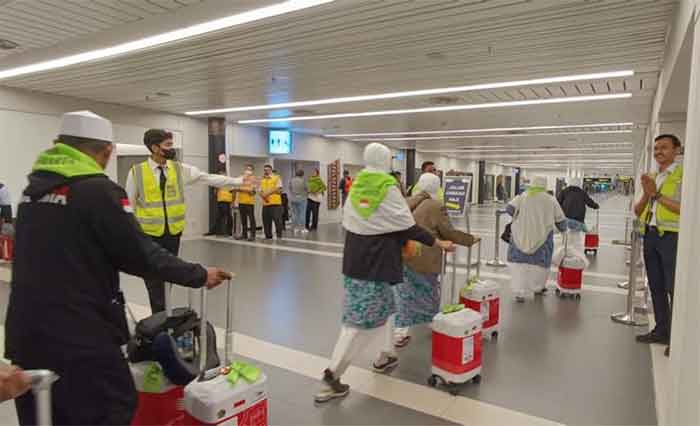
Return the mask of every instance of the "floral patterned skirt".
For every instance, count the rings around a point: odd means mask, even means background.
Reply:
[[[396,312],[394,293],[391,285],[385,282],[361,280],[343,276],[345,292],[342,323],[348,326],[363,329],[370,329],[382,326],[386,323],[388,318]]]
[[[441,291],[440,284],[438,280],[438,274],[423,274],[417,273],[408,267],[404,267],[404,282],[395,286],[396,299],[398,307],[398,311],[395,323],[396,327],[409,327],[420,324],[430,323],[439,310],[440,304]]]

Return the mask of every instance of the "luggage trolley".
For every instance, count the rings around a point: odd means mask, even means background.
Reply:
[[[233,289],[230,279],[226,288],[226,300],[225,363],[223,367],[207,370],[204,361],[207,355],[206,333],[201,334],[200,339],[205,342],[202,346],[202,358],[200,358],[200,376],[185,387],[184,407],[185,411],[184,426],[269,426],[269,397],[267,376],[259,369],[251,364],[240,362],[234,362],[234,330]],[[204,321],[208,317],[206,295],[208,291],[205,287],[202,291],[200,314]]]
[[[584,253],[587,254],[590,252],[597,256],[599,245],[600,238],[599,237],[599,208],[596,212],[596,222],[595,226],[591,232],[587,232],[585,236]]]
[[[563,234],[564,242],[564,252],[558,268],[556,292],[557,296],[564,297],[570,296],[580,301],[582,284],[583,268],[573,267],[576,265],[567,264],[567,259],[575,259],[568,256],[568,231]]]
[[[494,339],[498,338],[500,317],[500,285],[494,281],[481,280],[480,273],[480,261],[476,265],[476,276],[471,280],[471,269],[469,265],[471,262],[471,246],[469,249],[467,273],[467,284],[460,292],[460,303],[466,307],[480,313],[483,317],[482,332],[484,337]],[[477,259],[480,259],[481,245],[481,240],[478,242]]]
[[[458,395],[460,387],[472,382],[477,384],[481,382],[482,359],[482,328],[483,318],[481,313],[467,308],[462,305],[451,305],[452,309],[444,309],[433,318],[432,327],[432,356],[431,375],[427,381],[431,387],[443,386],[451,395]],[[452,277],[449,294],[449,303],[453,303],[459,294],[455,290],[456,278],[456,253],[452,266]],[[442,278],[444,284],[446,274]]]

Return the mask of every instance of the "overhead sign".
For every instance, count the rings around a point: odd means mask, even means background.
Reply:
[[[464,216],[466,213],[466,209],[471,186],[472,176],[449,176],[445,178],[444,193],[444,200],[447,211],[450,216]]]

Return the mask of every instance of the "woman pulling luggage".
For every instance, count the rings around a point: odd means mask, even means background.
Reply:
[[[389,173],[391,169],[391,152],[386,146],[372,142],[365,148],[364,157],[366,167],[356,178],[350,190],[343,214],[343,226],[346,231],[343,261],[344,302],[341,331],[329,365],[323,376],[324,389],[315,396],[315,401],[319,403],[346,396],[349,392],[349,386],[341,383],[341,377],[349,366],[352,359],[376,337],[382,337],[383,353],[373,366],[376,372],[385,372],[398,365],[398,359],[393,347],[393,318],[396,308],[392,286],[403,281],[401,250],[408,240],[418,241],[427,246],[436,246],[444,250],[453,250],[452,242],[437,239],[427,231],[417,225],[394,179]]]
[[[394,334],[396,347],[404,347],[409,343],[410,339],[409,331],[410,327],[421,324],[430,323],[439,310],[441,294],[438,276],[441,272],[442,260],[442,253],[439,248],[418,246],[413,255],[404,259],[404,281],[395,287],[398,310],[395,324],[396,328]],[[420,177],[416,187],[421,188],[421,192],[408,199],[408,203],[417,224],[427,230],[437,238],[452,241],[457,244],[465,246],[471,246],[480,240],[476,237],[455,229],[452,225],[443,203],[439,199],[440,179],[436,174],[426,173]]]

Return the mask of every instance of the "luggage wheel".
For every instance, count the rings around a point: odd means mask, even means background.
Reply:
[[[497,339],[499,334],[498,331],[494,331],[491,333],[491,337],[494,339]]]

